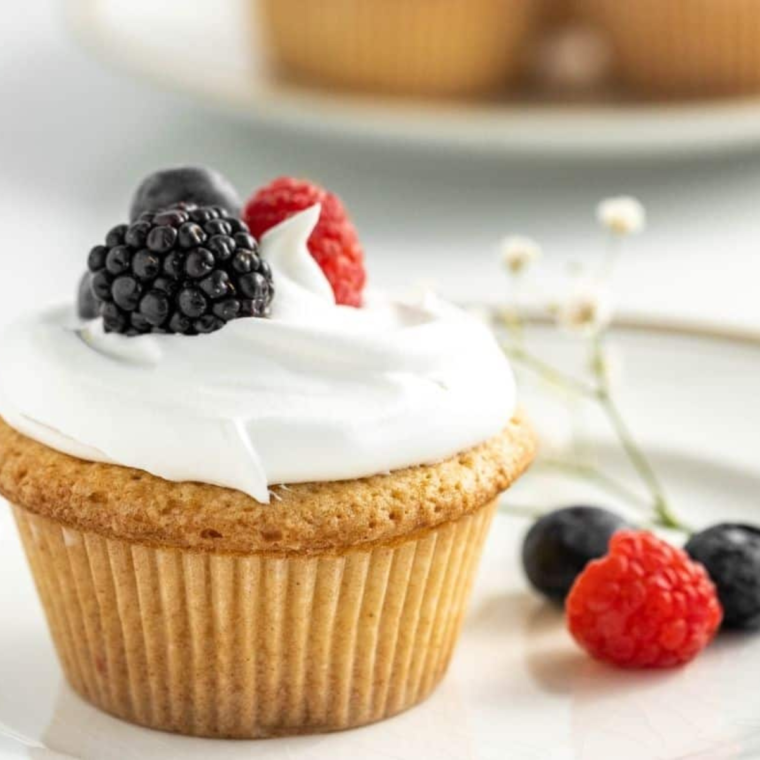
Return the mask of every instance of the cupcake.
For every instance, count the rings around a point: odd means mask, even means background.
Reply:
[[[256,195],[244,212],[252,227],[267,230],[258,242],[229,208],[235,204],[202,171],[190,170],[210,184],[184,203],[186,180],[171,171],[149,179],[138,194],[130,225],[117,225],[89,255],[88,294],[77,315],[71,306],[49,308],[15,323],[0,340],[0,491],[11,504],[66,678],[83,699],[116,716],[145,726],[197,736],[252,738],[343,729],[386,718],[423,700],[443,677],[455,646],[482,547],[498,496],[526,469],[533,455],[533,437],[516,410],[511,370],[485,325],[432,296],[401,301],[363,290],[363,261],[357,239],[337,198],[308,184],[283,179]],[[175,204],[158,211],[150,203]]]
[[[275,67],[291,77],[313,83],[351,89],[428,96],[480,95],[498,90],[518,80],[533,23],[540,10],[540,0],[418,0],[411,2],[375,0],[333,0],[317,3],[306,0],[261,0],[257,7],[258,38],[268,49]]]
[[[601,0],[579,0],[586,15],[608,34],[614,49],[619,77],[625,84],[646,94],[658,96],[707,96],[736,94],[760,90],[760,5],[754,0]]]

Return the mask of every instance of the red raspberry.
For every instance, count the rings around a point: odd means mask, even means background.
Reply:
[[[627,668],[664,668],[689,662],[710,642],[721,623],[723,614],[714,586],[702,565],[691,560],[686,553],[644,531],[620,531],[611,537],[609,552],[605,557],[590,562],[574,583],[566,603],[568,626],[576,641],[594,657]]]
[[[247,202],[243,211],[243,218],[254,236],[260,238],[267,230],[293,215],[317,203],[321,204],[320,218],[308,241],[309,250],[331,284],[337,304],[359,307],[362,302],[362,292],[366,278],[363,259],[363,252],[355,229],[338,197],[324,189],[305,180],[282,177],[257,191]]]

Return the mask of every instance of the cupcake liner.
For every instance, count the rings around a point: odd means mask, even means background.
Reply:
[[[353,549],[341,555],[231,555],[156,548],[75,530],[17,507],[13,510],[64,672],[74,689],[90,702],[113,715],[145,726],[199,736],[249,738],[344,729],[382,719],[408,708],[428,696],[444,674],[456,642],[484,540],[495,509],[495,501],[468,515],[391,544]]]
[[[587,0],[580,0],[588,18],[594,21],[609,35],[615,51],[619,77],[630,86],[653,95],[680,95],[691,96],[732,94],[760,90],[760,4],[754,0]]]
[[[309,0],[259,0],[257,17],[264,20],[264,29],[256,34],[269,48],[275,64],[291,76],[342,87],[426,95],[451,95],[476,94],[495,90],[518,78],[529,32],[540,11],[540,0],[416,0],[412,2],[377,0],[329,0],[317,3]]]

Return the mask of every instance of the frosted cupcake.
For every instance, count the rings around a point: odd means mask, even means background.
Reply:
[[[79,305],[85,316],[96,305],[100,316],[82,321],[66,306],[26,317],[3,334],[0,349],[0,490],[11,503],[65,674],[82,697],[116,716],[150,727],[201,736],[254,737],[344,729],[388,717],[424,699],[442,678],[454,648],[496,498],[524,471],[533,456],[533,437],[515,412],[514,384],[509,367],[485,326],[434,297],[403,302],[360,292],[361,308],[336,304],[334,286],[346,272],[337,249],[319,235],[339,223],[331,196],[311,188],[329,210],[325,219],[318,205],[293,213],[310,195],[285,192],[282,183],[274,194],[259,193],[246,213],[288,216],[263,235],[260,247],[209,186],[210,205],[185,205],[157,214],[137,207],[131,225],[114,229],[90,258],[89,299]],[[180,199],[184,185],[169,172],[161,202]]]
[[[421,95],[476,95],[496,91],[514,82],[521,73],[524,53],[530,42],[530,33],[540,10],[540,0],[417,0],[411,2],[386,2],[382,0],[332,0],[316,3],[305,0],[259,0],[256,15],[263,23],[263,34],[257,35],[269,50],[276,67],[293,77],[323,85],[362,90]]]
[[[727,95],[760,90],[760,5],[753,0],[606,0],[577,0],[584,13],[608,34],[613,44],[620,78],[630,86],[646,94],[668,96]]]

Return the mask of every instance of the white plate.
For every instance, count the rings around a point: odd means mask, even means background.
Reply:
[[[760,716],[756,690],[760,679],[760,636],[724,635],[689,667],[669,672],[620,672],[592,661],[574,646],[565,630],[562,615],[527,590],[519,567],[518,547],[528,522],[499,514],[490,537],[462,638],[447,678],[428,701],[405,714],[373,726],[339,734],[248,742],[191,739],[138,728],[102,714],[82,701],[63,683],[8,509],[1,508],[0,517],[0,758],[53,758],[64,756],[93,760],[145,760],[173,758],[307,758],[313,760],[505,760],[667,760],[678,758],[760,758]],[[638,435],[655,460],[679,510],[696,525],[731,518],[760,522],[760,449],[757,445],[760,412],[752,406],[760,364],[760,336],[703,334],[628,327],[614,332],[625,363],[622,404]],[[529,475],[508,498],[559,505],[582,498],[599,500],[601,495],[571,482]],[[626,474],[623,463],[598,420],[589,423],[606,468]],[[563,364],[571,352],[544,328],[537,328],[537,344]],[[544,402],[532,412],[542,427],[547,416]],[[530,394],[525,394],[529,408],[535,404]]]
[[[106,61],[170,89],[186,93],[215,108],[255,122],[282,125],[305,131],[347,137],[416,144],[483,153],[600,155],[635,154],[683,155],[687,153],[748,148],[760,145],[760,97],[663,105],[612,103],[578,105],[513,103],[439,104],[327,93],[285,84],[271,77],[256,52],[245,9],[254,0],[228,0],[223,3],[188,3],[183,0],[73,0],[68,5],[73,27],[84,44]]]

